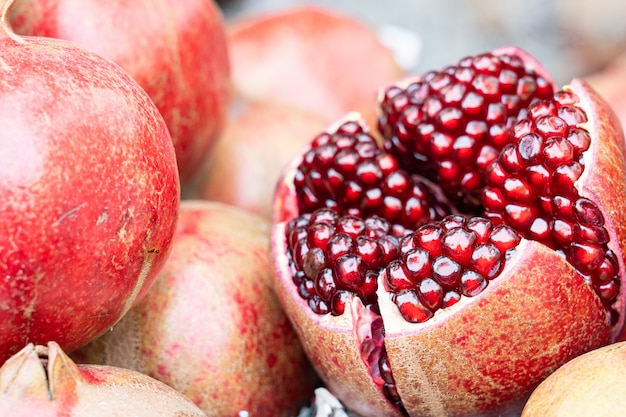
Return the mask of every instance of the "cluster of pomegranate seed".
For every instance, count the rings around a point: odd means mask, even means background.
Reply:
[[[379,121],[379,127],[385,138],[385,149],[402,161],[402,166],[436,181],[449,196],[453,198],[460,194],[474,200],[484,185],[483,173],[509,141],[508,131],[534,98],[551,98],[553,93],[552,85],[525,65],[518,56],[486,54],[462,59],[457,65],[429,72],[404,88],[393,85],[384,91],[381,102],[382,115]]]
[[[512,128],[510,143],[505,146],[498,157],[485,173],[486,183],[482,200],[486,216],[497,221],[511,225],[524,237],[541,242],[554,249],[562,251],[569,262],[587,279],[608,309],[618,293],[619,282],[617,257],[607,246],[609,239],[608,231],[604,227],[604,216],[594,202],[581,196],[574,185],[584,171],[583,153],[589,148],[591,141],[589,133],[579,125],[587,121],[585,114],[574,106],[580,100],[572,92],[558,91],[552,100],[535,100],[528,109],[527,116]]]
[[[364,218],[374,215],[379,216],[391,222],[395,234],[401,235],[446,214],[448,210],[444,202],[440,202],[425,182],[401,169],[396,159],[390,154],[382,151],[373,137],[366,132],[362,124],[356,121],[347,121],[339,125],[333,133],[326,132],[319,135],[313,140],[309,151],[305,153],[303,160],[296,172],[294,182],[298,198],[300,212],[309,213],[318,208],[327,207],[348,214]]]
[[[305,213],[290,221],[287,228],[287,234],[293,272],[293,279],[301,297],[307,300],[311,309],[318,314],[332,313],[334,316],[343,314],[347,298],[354,294],[360,298],[366,306],[375,307],[376,299],[377,280],[381,269],[399,255],[399,238],[391,233],[390,222],[376,215],[365,219],[351,215],[340,216],[338,212],[329,208],[320,208],[311,214]]]
[[[456,303],[463,296],[472,297],[483,291],[490,281],[499,275],[511,253],[520,241],[519,235],[510,227],[503,225],[493,226],[489,220],[479,217],[468,218],[458,215],[451,215],[442,220],[425,225],[403,238],[400,245],[402,255],[388,264],[384,273],[384,278],[392,295],[392,299],[405,319],[410,322],[423,322],[431,318],[438,309],[448,307]]]

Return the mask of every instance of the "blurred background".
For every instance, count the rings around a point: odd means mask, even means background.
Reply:
[[[454,63],[464,56],[508,45],[523,47],[540,60],[560,85],[568,82],[572,77],[588,75],[604,67],[626,48],[626,0],[537,0],[515,1],[487,0],[320,0],[316,2],[299,0],[220,0],[227,22],[263,12],[270,12],[304,4],[322,6],[353,17],[376,30],[386,44],[396,51],[399,62],[408,72],[422,72]]]

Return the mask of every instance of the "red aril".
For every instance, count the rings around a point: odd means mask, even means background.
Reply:
[[[201,417],[205,414],[189,399],[165,384],[138,372],[116,367],[89,365],[76,365],[55,342],[51,342],[46,346],[29,344],[14,355],[0,368],[0,413],[5,416],[20,417],[59,417],[63,416],[82,417],[104,417],[127,416],[146,417],[150,416],[175,417]]]
[[[367,120],[375,120],[374,105],[378,88],[402,76],[402,71],[395,61],[392,53],[379,41],[371,28],[349,17],[320,7],[302,6],[245,18],[232,23],[228,30],[228,39],[232,62],[232,78],[236,91],[244,97],[256,100],[273,100],[319,114],[329,122],[349,111],[360,111]]]
[[[180,218],[171,254],[160,275],[146,297],[104,336],[74,354],[81,361],[125,367],[145,373],[173,387],[189,397],[210,417],[235,416],[241,411],[247,411],[250,416],[284,417],[293,416],[309,400],[318,381],[291,325],[272,289],[271,275],[273,271],[270,253],[270,222],[232,206],[204,201],[184,200],[181,204]]]
[[[223,20],[220,9],[213,0],[187,0],[183,2],[171,0],[117,1],[79,0],[19,0],[11,14],[11,23],[18,34],[52,37],[76,42],[117,63],[133,77],[150,95],[165,119],[175,147],[181,180],[186,183],[201,167],[223,128],[229,103],[230,85],[229,61]]]
[[[616,340],[624,325],[623,247],[626,242],[626,165],[620,124],[606,103],[585,83],[576,79],[559,91],[535,59],[514,47],[462,59],[458,64],[388,86],[381,94],[379,128],[385,143],[382,149],[357,114],[341,120],[313,139],[310,146],[288,164],[275,194],[273,244],[279,297],[300,335],[313,364],[328,387],[348,408],[364,416],[427,416],[506,415],[519,412],[531,390],[560,365],[578,355]]]
[[[6,1],[2,8],[0,35],[0,126],[0,214],[0,275],[2,279],[0,294],[0,363],[30,342],[40,344],[55,341],[65,350],[73,350],[106,331],[143,297],[154,280],[169,252],[177,218],[180,190],[174,150],[165,124],[155,105],[137,83],[116,65],[87,50],[65,41],[35,37],[22,37],[13,33],[8,26],[7,13],[14,2]]]

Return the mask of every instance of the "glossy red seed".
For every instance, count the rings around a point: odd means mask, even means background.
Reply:
[[[336,278],[337,286],[343,289],[351,290],[356,292],[362,286],[365,279],[366,267],[360,258],[354,254],[346,254],[339,257],[333,264],[333,271]]]
[[[504,182],[502,188],[504,192],[503,195],[506,200],[511,202],[525,204],[529,204],[534,202],[536,195],[530,186],[526,182],[519,178],[513,177],[508,177]]]
[[[420,301],[415,291],[410,290],[406,290],[397,294],[395,298],[395,302],[402,316],[408,321],[414,323],[421,323],[427,321],[433,316],[433,312],[424,306]]]
[[[553,169],[559,166],[569,164],[573,161],[574,155],[574,149],[570,142],[563,137],[547,137],[544,148],[542,153],[544,165],[549,169]]]
[[[437,224],[428,224],[421,227],[415,232],[414,238],[417,246],[425,249],[434,257],[441,255],[441,239],[444,232],[441,226]]]
[[[568,249],[568,260],[580,271],[586,274],[592,272],[599,267],[604,259],[605,251],[598,245],[578,243],[577,242],[570,245]]]
[[[590,200],[586,198],[582,198],[577,199],[573,206],[573,212],[577,220],[582,223],[597,226],[604,226],[604,217],[602,213],[596,204]]]
[[[504,212],[507,223],[516,230],[526,232],[534,220],[537,216],[536,208],[531,206],[520,204],[506,204]]]
[[[335,226],[337,233],[344,233],[351,237],[355,239],[365,231],[365,223],[363,219],[359,217],[353,216],[341,216],[337,221]]]
[[[486,243],[484,244],[478,245],[472,253],[470,267],[487,279],[494,279],[500,272],[504,263],[503,254],[494,243]]]
[[[560,219],[557,219],[552,222],[551,228],[552,230],[552,236],[555,242],[562,247],[567,247],[572,243],[573,239],[573,227],[571,223]]]
[[[350,292],[342,290],[337,290],[333,296],[330,307],[331,307],[331,314],[338,316],[344,314],[346,305],[348,301],[348,299],[352,296]]]
[[[544,143],[544,139],[539,135],[535,133],[529,133],[529,134],[522,136],[519,140],[517,147],[517,149],[521,159],[523,160],[525,164],[533,164],[537,162],[540,157],[542,153]]]
[[[403,262],[400,260],[394,260],[387,266],[385,278],[387,283],[392,290],[397,292],[402,290],[411,289],[415,287],[416,281],[413,280],[409,273],[405,270]]]
[[[483,276],[476,272],[471,270],[465,270],[462,275],[461,279],[460,288],[461,293],[466,296],[471,297],[475,296],[482,292],[487,286],[488,282]]]
[[[351,237],[344,233],[337,233],[331,237],[328,241],[326,251],[325,250],[328,264],[334,264],[338,258],[342,256],[352,252],[354,245],[354,241]]]
[[[441,285],[434,280],[430,278],[426,278],[419,283],[417,294],[418,294],[418,298],[422,301],[423,305],[427,307],[430,311],[435,311],[441,307],[443,303],[443,298],[445,292]]]
[[[432,278],[445,288],[452,289],[458,287],[462,272],[462,268],[460,264],[449,257],[445,256],[441,256],[436,258],[432,266]]]
[[[447,231],[446,231],[442,239],[442,249],[444,254],[454,259],[459,263],[464,264],[468,262],[472,254],[476,240],[476,234],[470,230],[461,227],[457,227]]]
[[[417,248],[418,249],[413,249],[407,252],[403,260],[404,264],[404,269],[409,276],[412,282],[417,282],[429,276],[431,272],[431,259],[429,253],[425,250]]]
[[[521,240],[518,234],[514,230],[509,227],[503,225],[499,225],[494,227],[489,240],[492,243],[497,247],[499,251],[503,253],[517,246]]]
[[[455,291],[447,291],[444,295],[442,304],[441,308],[447,308],[457,303],[461,299],[461,295],[459,292]]]
[[[330,268],[325,268],[319,272],[314,281],[314,286],[316,294],[324,301],[331,301],[332,297],[336,291],[336,285],[332,271]]]
[[[381,267],[382,251],[378,243],[375,239],[363,235],[356,237],[355,254],[357,255],[362,259],[368,269],[373,269]]]

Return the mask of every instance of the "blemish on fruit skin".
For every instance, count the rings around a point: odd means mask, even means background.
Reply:
[[[267,362],[268,369],[273,369],[276,364],[278,360],[276,355],[272,353],[270,353],[267,358],[266,364]]]

